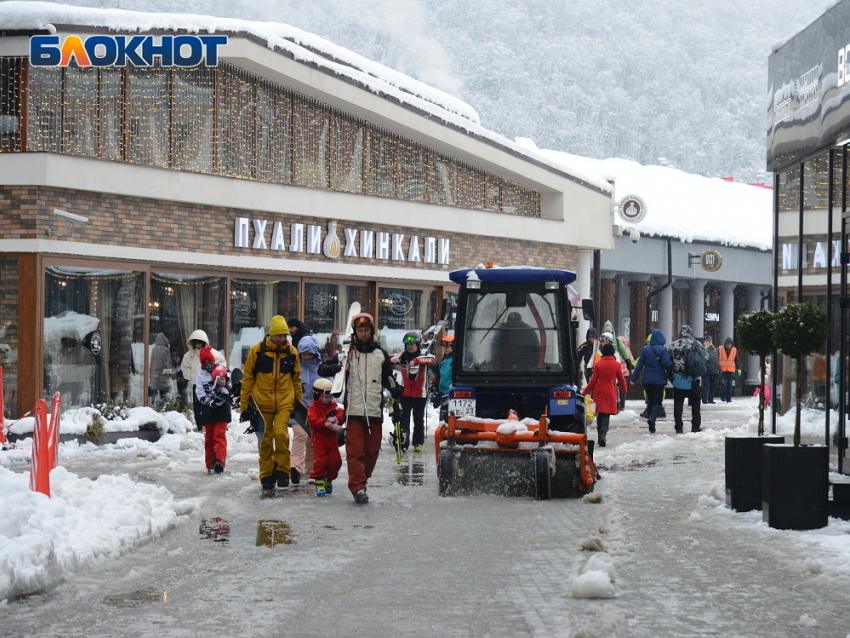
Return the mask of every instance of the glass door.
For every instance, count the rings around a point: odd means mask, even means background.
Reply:
[[[847,248],[850,235],[850,215],[845,214],[842,220],[841,242],[840,307],[841,316],[840,327],[840,357],[834,373],[838,378],[839,394],[843,399],[839,402],[839,417],[836,435],[836,443],[838,447],[838,470],[842,473],[850,472],[847,462],[847,420],[850,416],[850,359],[850,284],[848,284],[848,255]]]

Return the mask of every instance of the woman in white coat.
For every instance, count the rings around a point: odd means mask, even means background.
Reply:
[[[202,348],[209,346],[209,340],[205,331],[198,329],[191,333],[187,340],[188,350],[183,357],[181,364],[181,369],[183,376],[191,385],[188,389],[190,390],[193,402],[193,408],[196,424],[201,422],[199,415],[201,405],[196,396],[195,389],[196,380],[201,367],[199,353]],[[226,368],[226,361],[224,355],[213,348],[212,352],[215,357],[215,362],[220,364]],[[200,430],[202,426],[197,427]]]

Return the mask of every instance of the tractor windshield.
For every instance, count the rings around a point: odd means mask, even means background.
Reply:
[[[482,292],[468,291],[461,368],[464,372],[558,372],[563,371],[562,350],[565,337],[563,326],[567,324],[559,315],[556,291],[542,291],[536,292],[517,290],[516,291]]]

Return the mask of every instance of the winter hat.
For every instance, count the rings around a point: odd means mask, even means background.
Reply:
[[[206,346],[200,350],[199,356],[201,365],[215,362],[215,357],[212,352],[212,348],[210,346]]]
[[[269,333],[270,336],[283,335],[289,335],[289,328],[286,321],[281,315],[276,315],[272,317],[270,330]]]
[[[597,338],[598,334],[596,330],[593,328],[588,328],[586,334],[586,339]]]
[[[288,320],[288,326],[291,328],[300,329],[302,325],[302,324],[298,319],[293,317]]]
[[[614,346],[610,343],[603,345],[600,351],[603,356],[614,356],[615,353]]]
[[[724,343],[724,345],[731,345],[733,344],[733,340],[730,338],[728,336]]]

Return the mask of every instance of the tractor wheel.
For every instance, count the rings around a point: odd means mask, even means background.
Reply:
[[[455,455],[454,451],[443,449],[440,454],[438,468],[439,490],[440,496],[453,496],[455,489],[457,470]]]
[[[550,500],[552,496],[552,482],[551,465],[553,461],[552,455],[546,450],[540,449],[534,451],[533,457],[534,465],[535,487],[537,500]]]

